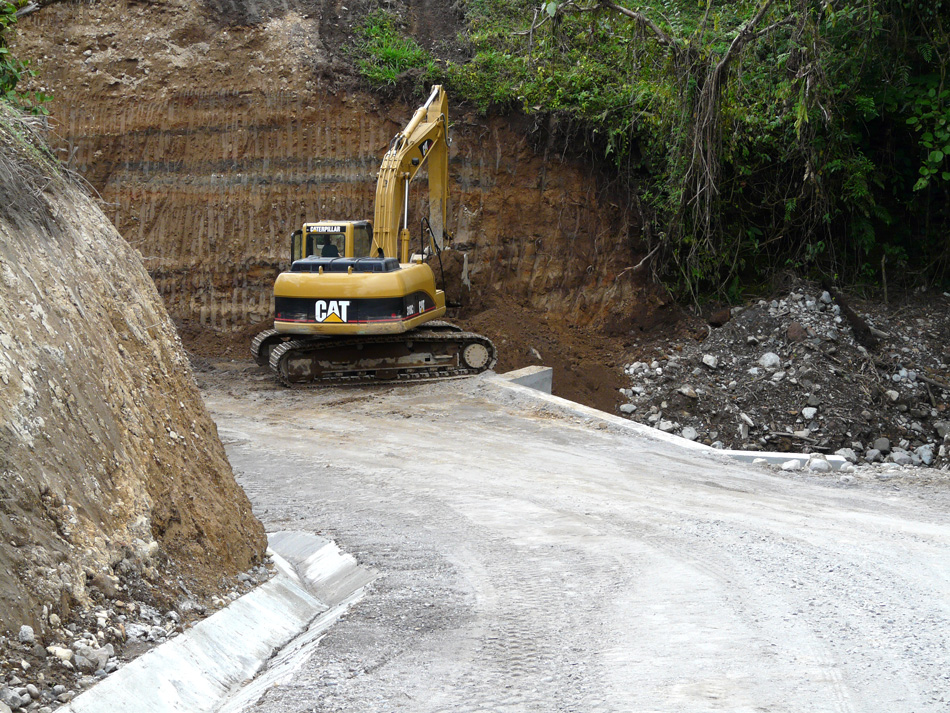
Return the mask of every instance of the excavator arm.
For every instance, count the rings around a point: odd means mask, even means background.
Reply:
[[[448,109],[447,97],[441,85],[435,85],[424,105],[417,109],[407,126],[395,136],[383,160],[377,180],[372,255],[378,255],[380,249],[384,257],[397,257],[403,264],[409,260],[408,198],[409,185],[423,165],[428,165],[429,203],[429,221],[435,243],[440,249],[444,244],[448,171],[448,139],[447,135]]]

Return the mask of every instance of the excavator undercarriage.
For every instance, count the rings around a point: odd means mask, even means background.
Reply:
[[[492,368],[496,361],[496,351],[491,341],[482,335],[466,332],[448,322],[429,322],[424,327],[397,335],[373,335],[353,337],[330,337],[289,335],[270,330],[258,334],[252,343],[251,351],[260,366],[268,365],[283,385],[296,388],[367,383],[437,380],[471,376]]]

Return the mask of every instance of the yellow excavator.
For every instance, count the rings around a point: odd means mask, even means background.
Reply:
[[[496,349],[489,339],[438,319],[447,311],[444,291],[438,290],[429,259],[441,258],[441,250],[450,248],[446,228],[448,170],[448,104],[444,89],[436,84],[426,102],[414,114],[407,126],[393,138],[377,176],[374,221],[326,220],[305,224],[291,236],[291,268],[277,277],[274,288],[275,327],[256,335],[250,348],[257,364],[269,366],[283,384],[296,387],[330,384],[409,380],[428,380],[473,375],[491,368],[496,363]],[[409,185],[423,165],[428,167],[429,216],[420,220],[419,252],[413,253],[409,225]]]

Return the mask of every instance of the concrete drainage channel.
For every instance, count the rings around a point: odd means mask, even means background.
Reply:
[[[325,632],[354,603],[362,597],[365,586],[374,580],[377,573],[358,565],[352,556],[342,553],[334,543],[315,535],[299,532],[280,532],[269,535],[269,547],[278,571],[273,578],[174,639],[146,653],[56,711],[60,712],[91,713],[238,713],[261,697],[268,686],[291,676]]]
[[[504,386],[528,396],[551,403],[565,411],[584,418],[603,421],[645,437],[666,442],[696,452],[705,452],[711,455],[725,456],[739,461],[781,466],[792,461],[798,461],[800,465],[809,463],[814,458],[814,454],[718,449],[617,416],[610,414],[552,395],[553,370],[549,367],[533,366],[506,373],[497,377],[498,382]],[[820,463],[813,469],[840,470],[849,465],[847,460],[841,456],[831,455],[820,457],[826,466]]]

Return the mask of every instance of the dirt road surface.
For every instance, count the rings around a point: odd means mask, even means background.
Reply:
[[[834,478],[792,480],[754,467],[697,455],[526,399],[484,378],[424,386],[296,392],[273,388],[261,376],[206,374],[200,380],[236,473],[268,530],[299,529],[327,535],[381,575],[365,597],[328,635],[291,681],[272,687],[251,710],[271,713],[343,711],[467,712],[472,711],[637,711],[943,712],[950,708],[950,527],[947,492],[889,482],[847,487]]]

